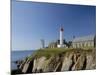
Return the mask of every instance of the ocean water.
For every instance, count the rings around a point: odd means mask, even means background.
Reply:
[[[32,54],[34,51],[35,50],[27,50],[25,51],[11,51],[11,70],[16,69],[17,69],[17,65],[13,62],[15,61],[23,59],[28,56]]]

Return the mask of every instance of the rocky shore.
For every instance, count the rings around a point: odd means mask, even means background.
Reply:
[[[18,70],[14,71],[12,71],[12,74],[19,74],[34,73],[41,73],[50,72],[54,72],[69,71],[84,70],[89,70],[96,69],[96,56],[95,49],[91,50],[86,50],[76,49],[78,50],[74,50],[64,51],[57,54],[50,54],[52,55],[47,58],[45,55],[43,55],[39,57],[38,58],[37,53],[32,56],[32,55],[26,59],[24,59],[23,61],[19,61],[15,62],[20,66],[18,66]]]

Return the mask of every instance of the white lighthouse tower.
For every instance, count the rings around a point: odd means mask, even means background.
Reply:
[[[63,48],[64,47],[63,40],[63,32],[64,30],[62,26],[60,28],[60,44],[58,44],[58,48]]]

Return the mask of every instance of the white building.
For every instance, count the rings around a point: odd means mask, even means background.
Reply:
[[[67,46],[66,45],[65,46],[63,42],[64,38],[63,40],[64,36],[63,35],[64,30],[63,27],[60,27],[60,34],[59,38],[60,40],[60,44],[57,45],[58,48],[62,48]]]
[[[41,48],[45,48],[45,40],[41,39]]]
[[[94,35],[88,35],[90,36],[78,37],[74,38],[72,41],[72,47],[75,48],[82,48],[95,47],[96,43],[96,36]]]

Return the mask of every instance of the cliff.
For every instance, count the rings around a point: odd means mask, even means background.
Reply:
[[[59,50],[55,49],[57,50],[39,50],[37,51],[32,55],[23,60],[24,61],[19,64],[19,69],[21,72],[22,73],[40,73],[49,72],[53,72],[68,71],[83,70],[88,70],[95,69],[96,67],[96,60],[95,49],[84,50],[82,49],[68,49],[70,50],[62,49],[57,49]]]

